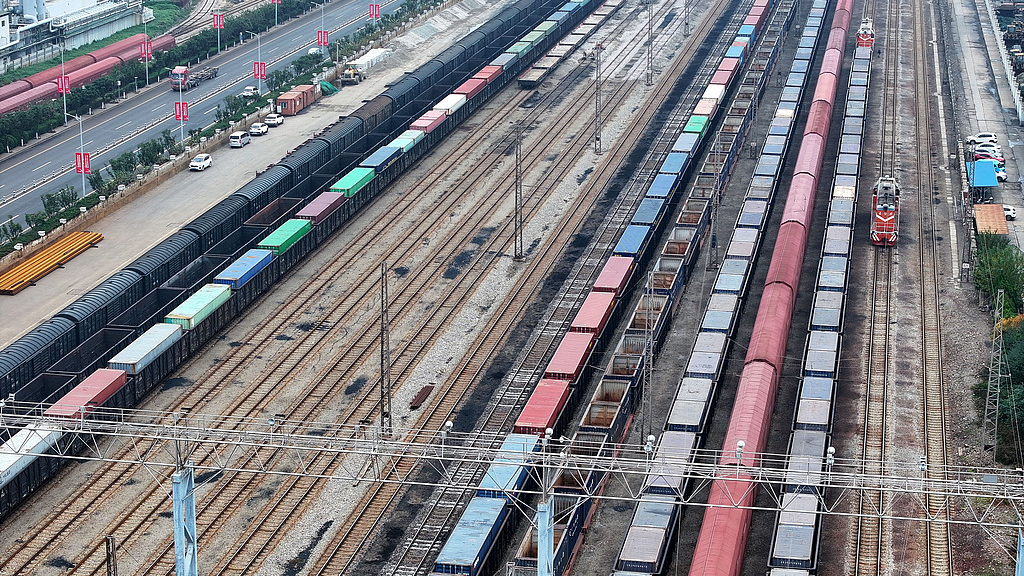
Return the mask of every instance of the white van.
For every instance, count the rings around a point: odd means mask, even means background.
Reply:
[[[231,134],[229,138],[230,147],[235,147],[240,148],[251,142],[250,141],[250,136],[248,132],[239,131]]]

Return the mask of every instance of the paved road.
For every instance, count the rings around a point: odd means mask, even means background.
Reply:
[[[252,37],[243,44],[201,63],[198,67],[215,66],[220,68],[219,76],[181,94],[189,104],[189,121],[184,123],[183,132],[186,136],[189,130],[208,126],[216,121],[215,111],[226,96],[237,95],[244,86],[258,83],[252,77],[253,62],[260,58],[267,63],[267,73],[287,67],[289,63],[315,45],[317,32],[321,24],[320,10],[311,5],[311,12],[261,35],[259,41]],[[75,152],[80,150],[80,129],[73,120],[67,127],[11,154],[0,155],[0,223],[14,215],[16,221],[24,222],[24,214],[42,210],[40,195],[71,185],[81,192],[82,176],[74,172]],[[112,158],[135,148],[141,143],[160,136],[162,130],[171,129],[180,141],[182,125],[172,117],[178,94],[170,89],[169,80],[164,79],[116,104],[83,118],[81,139],[86,152],[90,153],[92,170],[100,170]],[[366,22],[367,2],[363,0],[343,0],[325,5],[324,24],[331,33],[332,39],[352,33]],[[382,12],[389,13],[397,9],[400,3],[396,0],[382,5]]]

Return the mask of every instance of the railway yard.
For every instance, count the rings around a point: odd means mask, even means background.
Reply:
[[[539,574],[538,483],[553,487],[553,574],[769,574],[773,576],[1008,573],[1017,558],[1013,508],[1001,507],[977,525],[959,501],[921,492],[919,506],[883,490],[818,491],[835,458],[867,479],[912,472],[938,486],[955,469],[989,468],[972,388],[986,377],[992,319],[959,269],[971,237],[960,188],[964,137],[983,129],[1015,137],[1004,121],[996,63],[980,68],[989,13],[955,0],[793,0],[601,2],[463,0],[451,3],[388,42],[396,53],[365,81],[324,99],[244,150],[218,150],[209,171],[179,174],[92,226],[105,240],[0,306],[9,319],[0,332],[0,394],[4,418],[49,411],[23,431],[6,427],[0,468],[0,574],[109,574],[108,536],[117,542],[117,570],[123,574],[175,574],[177,554],[170,470],[131,462],[169,453],[196,466],[195,515],[200,574]],[[77,436],[85,424],[60,419],[58,407],[87,420],[139,421],[173,414],[186,430],[195,415],[220,415],[218,426],[244,436],[255,421],[284,438],[343,437],[364,446],[429,443],[493,457],[448,460],[443,470],[421,460],[323,450],[299,457],[274,442],[242,441],[243,448],[150,438]],[[533,451],[548,451],[566,461],[648,460],[647,472],[629,481],[565,464],[546,474],[525,465]],[[874,246],[878,182],[887,176],[899,182],[898,239],[890,246]],[[88,408],[74,385],[106,377],[108,364],[123,380]],[[225,295],[172,330],[163,322],[199,300],[204,284]],[[130,351],[153,334],[154,323],[172,335],[138,359]],[[755,485],[755,468],[783,468],[775,489]],[[179,224],[134,232],[131,223],[145,216]],[[75,453],[108,459],[70,462],[25,453]],[[561,62],[536,80],[516,82],[542,61]],[[686,478],[718,462],[704,482]]]

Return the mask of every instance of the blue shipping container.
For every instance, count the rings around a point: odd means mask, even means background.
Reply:
[[[366,159],[360,163],[360,167],[373,168],[377,174],[386,169],[403,154],[403,147],[393,146],[383,146],[377,150]]]
[[[695,133],[684,132],[676,140],[672,148],[672,152],[681,152],[691,154],[694,152],[699,138],[699,135]]]
[[[644,252],[650,236],[651,230],[650,226],[629,225],[623,233],[613,252],[613,255],[622,256],[632,256],[637,257]]]
[[[234,290],[238,290],[273,261],[273,251],[261,249],[251,249],[214,278],[214,283],[228,285]]]
[[[725,58],[737,58],[739,61],[739,66],[742,67],[744,59],[744,48],[741,46],[730,46],[725,54]]]
[[[515,54],[507,53],[503,53],[490,62],[490,65],[496,66],[500,66],[504,68],[509,66],[514,63],[518,60],[518,56]]]
[[[665,206],[665,198],[645,197],[634,214],[631,224],[655,226],[659,222]]]
[[[474,576],[480,572],[486,556],[503,524],[507,513],[506,501],[502,499],[473,497],[439,554],[435,562],[434,571],[446,574],[466,574]]]
[[[659,172],[663,173],[682,174],[686,169],[688,163],[689,157],[688,153],[673,152],[668,154],[659,171]]]
[[[522,434],[509,434],[500,449],[501,453],[493,462],[482,479],[477,495],[482,497],[515,499],[515,494],[510,492],[523,488],[529,474],[529,468],[524,465],[530,453],[537,451],[540,447],[540,441],[538,436]]]
[[[658,174],[648,189],[646,196],[654,198],[666,198],[671,195],[678,179],[677,175],[673,174]]]

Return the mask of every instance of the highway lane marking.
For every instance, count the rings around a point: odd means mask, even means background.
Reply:
[[[82,145],[83,147],[88,145],[92,143],[93,143],[94,140],[91,140],[86,142]]]
[[[130,124],[131,122],[132,121],[128,121],[115,128],[115,130],[118,130]]]
[[[166,107],[163,104],[152,109],[154,112],[162,109]]]
[[[43,168],[51,163],[53,161],[50,161],[37,167],[32,169],[32,172],[34,172]]]
[[[212,113],[219,109],[219,105],[218,107],[213,108],[203,113],[204,115]]]

